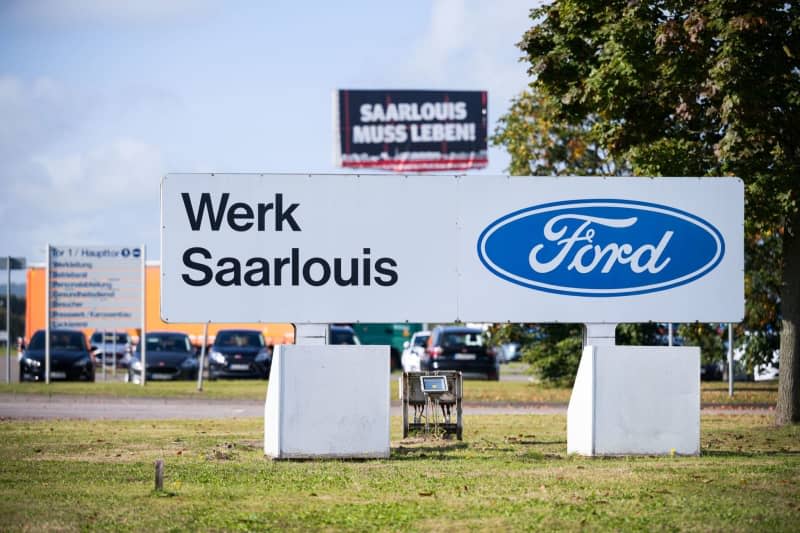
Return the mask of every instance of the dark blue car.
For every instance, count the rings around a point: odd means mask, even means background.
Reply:
[[[72,380],[95,381],[95,361],[90,351],[85,335],[79,330],[57,330],[50,330],[50,380]],[[32,336],[30,344],[22,354],[19,361],[20,381],[45,381],[45,346],[46,334],[44,330],[39,330]]]
[[[256,330],[219,330],[209,353],[209,379],[226,378],[268,378],[271,367],[272,354],[261,333]]]
[[[166,380],[197,379],[198,364],[195,351],[187,334],[176,332],[149,332],[145,334],[146,342],[146,374],[147,380]],[[143,369],[141,358],[141,342],[140,342],[130,361],[127,377],[128,382],[140,383]]]
[[[499,380],[499,365],[494,348],[488,346],[483,332],[479,329],[454,326],[437,326],[431,333],[425,352],[421,355],[420,366],[422,371],[443,370],[453,370],[468,373],[485,374],[489,380]]]

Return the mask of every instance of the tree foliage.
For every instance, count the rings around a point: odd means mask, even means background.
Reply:
[[[767,268],[747,282],[761,297],[748,300],[748,320],[764,325],[766,321],[782,319],[780,384],[778,422],[800,422],[800,247],[798,205],[800,171],[800,7],[797,2],[710,0],[706,1],[562,0],[532,11],[533,26],[525,34],[520,44],[535,80],[530,86],[556,122],[591,126],[591,139],[639,175],[690,176],[738,175],[745,181],[748,261],[774,261],[783,267],[779,278]],[[781,303],[780,315],[767,309]]]
[[[500,118],[492,139],[492,144],[505,146],[511,156],[510,173],[515,176],[530,175],[542,176],[553,175],[613,175],[623,173],[624,168],[611,159],[610,155],[597,141],[593,134],[594,116],[587,117],[576,123],[561,119],[556,116],[556,107],[532,88],[513,99],[509,111]]]

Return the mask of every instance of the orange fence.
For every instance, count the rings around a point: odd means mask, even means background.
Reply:
[[[160,265],[147,265],[146,270],[146,327],[148,331],[179,331],[188,334],[196,345],[202,344],[204,323],[167,323],[162,321],[160,315]],[[45,267],[28,267],[27,274],[26,311],[26,328],[25,337],[28,342],[34,332],[45,327],[45,280],[46,276]],[[291,324],[281,323],[210,323],[208,328],[209,342],[213,341],[218,330],[236,328],[260,330],[269,345],[289,343],[294,342],[294,329]],[[136,338],[138,338],[139,329],[127,331]],[[94,332],[91,328],[83,330],[87,336]]]

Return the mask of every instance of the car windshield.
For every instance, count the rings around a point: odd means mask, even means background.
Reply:
[[[103,340],[104,336],[103,332],[95,332],[91,338],[91,343],[106,343],[111,344],[115,343],[120,344],[126,344],[128,341],[128,335],[125,333],[115,333],[109,332],[105,333],[105,341]]]
[[[50,334],[50,346],[51,350],[57,350],[80,351],[86,350],[85,338],[82,333],[70,331],[52,331]],[[33,336],[29,348],[33,350],[45,350],[45,331],[38,331]]]
[[[413,344],[414,346],[421,347],[425,346],[429,338],[429,335],[419,335],[414,337]]]
[[[483,345],[483,336],[481,331],[461,331],[459,332],[452,332],[444,333],[442,340],[442,348],[448,348],[479,347]]]
[[[216,337],[214,345],[222,347],[257,347],[259,348],[264,346],[264,342],[260,333],[256,332],[219,332]]]
[[[331,330],[331,336],[330,343],[336,345],[355,345],[360,344],[357,338],[352,331],[346,330]]]
[[[146,346],[148,352],[174,352],[187,353],[191,351],[191,344],[187,335],[160,335],[146,334]],[[139,346],[136,351],[141,351]]]

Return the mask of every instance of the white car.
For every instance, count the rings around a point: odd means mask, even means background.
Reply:
[[[410,341],[404,342],[404,349],[401,356],[401,364],[404,372],[418,372],[421,370],[420,365],[420,360],[426,348],[427,342],[430,336],[430,331],[420,331],[413,334]]]

